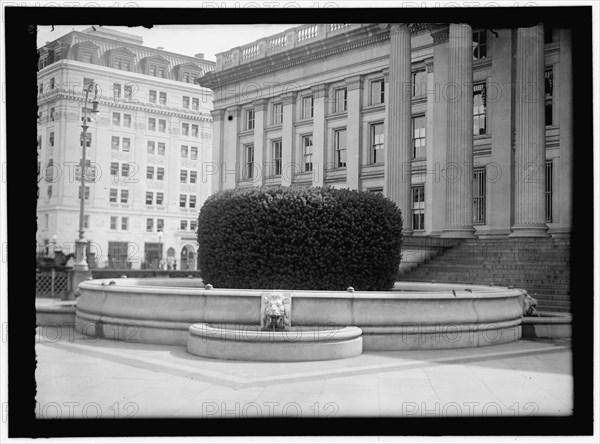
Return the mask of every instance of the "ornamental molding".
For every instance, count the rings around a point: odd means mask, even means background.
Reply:
[[[433,40],[434,45],[442,44],[447,42],[449,39],[449,30],[448,28],[446,29],[442,29],[442,30],[431,33]]]
[[[424,61],[427,73],[432,73],[434,69],[434,60],[433,58],[429,58]]]

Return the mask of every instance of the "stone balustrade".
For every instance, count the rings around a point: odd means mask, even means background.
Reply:
[[[320,40],[358,28],[365,26],[365,24],[308,24],[286,30],[282,32],[224,52],[216,54],[217,63],[216,67],[216,71],[224,70],[284,51],[310,44],[316,41]]]

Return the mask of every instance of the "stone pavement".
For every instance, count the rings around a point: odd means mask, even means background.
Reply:
[[[494,416],[571,415],[573,406],[573,386],[570,341],[519,341],[515,343],[480,348],[431,351],[365,352],[359,357],[333,361],[294,363],[238,362],[214,360],[189,355],[184,347],[127,343],[84,337],[69,327],[37,327],[36,348],[37,415],[44,418],[99,417],[107,418],[178,417],[230,418],[296,416],[312,417],[391,416],[419,417],[426,416]]]

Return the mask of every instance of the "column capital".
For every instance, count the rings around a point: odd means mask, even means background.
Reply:
[[[213,118],[213,121],[222,121],[224,118],[225,113],[225,109],[217,109],[210,111],[210,112]]]
[[[347,88],[348,91],[352,91],[357,89],[361,89],[362,85],[363,77],[364,76],[358,75],[350,77],[349,77],[345,79],[346,84]]]
[[[287,91],[281,95],[283,104],[285,105],[294,104],[296,101],[298,93],[298,91]]]
[[[328,88],[328,84],[324,83],[310,87],[315,99],[318,98],[322,98],[326,97],[327,92]]]
[[[400,33],[401,32],[410,33],[409,23],[394,23],[390,25],[390,34]]]
[[[260,112],[265,110],[267,105],[267,99],[264,99],[260,98],[262,99],[258,99],[252,102],[254,109],[255,112]]]
[[[390,70],[389,68],[385,68],[381,71],[384,77],[384,80],[386,83],[389,82],[389,78]]]
[[[449,29],[447,28],[431,33],[431,38],[432,36],[434,45],[442,44],[447,42],[449,38]]]
[[[434,60],[433,58],[429,58],[424,61],[426,68],[427,73],[432,73],[434,69]]]
[[[236,105],[231,107],[226,108],[226,111],[229,116],[237,117],[239,118],[241,114],[241,107],[240,105]]]

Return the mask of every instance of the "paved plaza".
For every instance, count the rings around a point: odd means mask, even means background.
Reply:
[[[200,358],[187,353],[185,347],[118,342],[108,339],[86,338],[69,327],[46,326],[37,328],[37,416],[47,418],[90,417],[119,418],[170,417],[232,418],[247,417],[351,417],[496,416],[571,415],[573,406],[573,385],[570,340],[537,341],[521,340],[514,343],[480,348],[428,351],[366,352],[355,358],[332,361],[291,363],[235,362]]]

